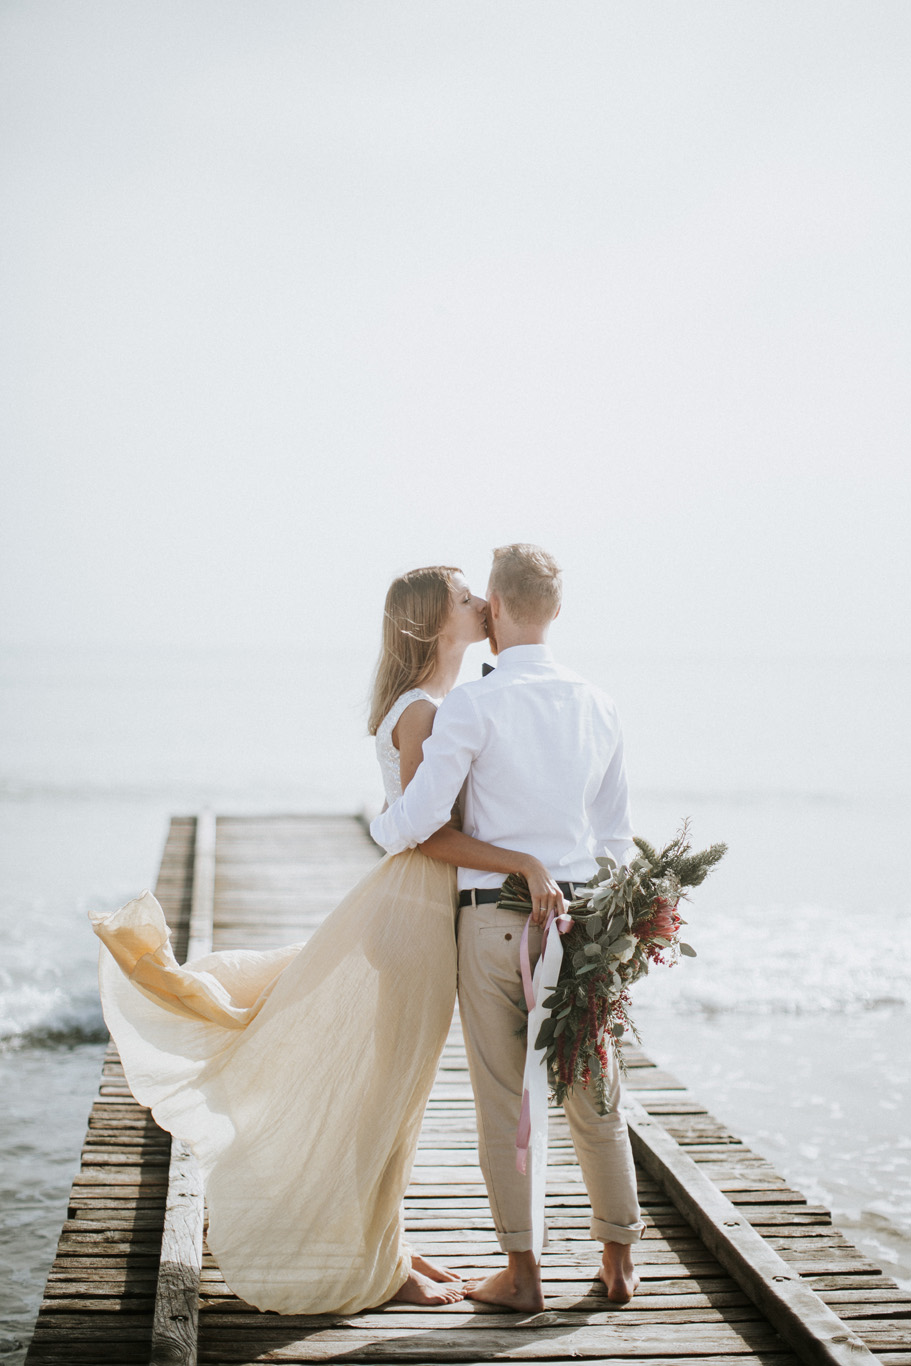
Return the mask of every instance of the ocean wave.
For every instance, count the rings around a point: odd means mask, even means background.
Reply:
[[[25,983],[0,994],[0,1054],[24,1048],[63,1049],[80,1044],[105,1042],[108,1036],[97,996],[81,995],[73,999],[60,987],[49,988],[30,983]]]
[[[837,960],[808,964],[775,962],[775,954],[770,952],[760,967],[739,967],[736,961],[723,962],[709,949],[697,965],[686,959],[667,973],[657,972],[634,988],[634,999],[639,1006],[670,1009],[683,1014],[707,1017],[755,1015],[768,1016],[850,1016],[911,1008],[911,983],[901,970],[877,972]]]
[[[683,960],[669,971],[654,970],[635,990],[637,1002],[701,1016],[739,1015],[855,1015],[911,1008],[911,981],[906,966],[911,954],[911,926],[897,907],[882,909],[872,906],[848,913],[835,913],[830,907],[805,903],[734,907],[724,905],[687,909],[687,937],[697,950],[698,958]]]
[[[658,1003],[653,1000],[641,1002],[645,1009],[655,1006],[674,1009],[677,1013],[708,1018],[751,1015],[792,1017],[828,1015],[853,1016],[881,1011],[889,1012],[910,1007],[907,995],[889,992],[880,994],[847,996],[843,993],[828,993],[816,992],[799,996],[792,993],[762,994],[744,992],[734,987],[720,985],[702,992],[683,989]]]
[[[0,1038],[0,1055],[12,1053],[25,1049],[39,1049],[49,1051],[62,1051],[85,1044],[104,1044],[108,1041],[109,1033],[102,1020],[99,1024],[87,1022],[56,1028],[52,1026],[34,1028],[7,1038]]]

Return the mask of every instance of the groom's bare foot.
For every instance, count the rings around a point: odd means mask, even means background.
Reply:
[[[469,1298],[486,1303],[501,1305],[516,1312],[533,1313],[544,1309],[544,1303],[539,1268],[531,1252],[508,1253],[508,1266],[482,1281],[468,1283],[466,1293]]]
[[[640,1283],[640,1279],[634,1268],[631,1248],[628,1244],[605,1243],[602,1263],[598,1274],[606,1289],[609,1300],[619,1304],[629,1303]]]
[[[451,1271],[447,1268],[437,1265],[416,1254],[412,1254],[412,1269],[422,1274],[434,1282],[457,1282],[461,1280],[458,1274]]]
[[[394,1296],[394,1300],[424,1306],[440,1305],[458,1302],[465,1297],[465,1291],[461,1284],[456,1285],[450,1284],[442,1285],[420,1271],[415,1269],[413,1264],[411,1272],[403,1285]]]

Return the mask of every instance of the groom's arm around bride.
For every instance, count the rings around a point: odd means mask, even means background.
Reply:
[[[595,868],[595,853],[610,852],[621,862],[633,840],[620,729],[614,704],[599,690],[556,663],[546,643],[549,626],[559,610],[562,590],[559,569],[551,556],[536,546],[512,545],[495,551],[488,592],[488,620],[499,667],[486,677],[453,690],[440,705],[420,767],[402,797],[372,823],[373,837],[392,854],[420,844],[448,821],[453,804],[461,791],[463,831],[483,841],[536,855],[569,900],[574,886],[588,881]],[[459,1002],[478,1116],[479,1152],[497,1234],[509,1265],[469,1291],[476,1298],[531,1312],[543,1305],[540,1273],[532,1249],[529,1181],[516,1170],[515,1137],[521,1105],[525,1044],[517,1034],[525,1020],[519,961],[522,915],[496,906],[502,875],[459,868]],[[641,1232],[634,1168],[625,1123],[619,1111],[619,1079],[612,1061],[610,1113],[601,1116],[586,1090],[577,1086],[564,1104],[593,1212],[591,1236],[605,1245],[600,1275],[612,1300],[628,1301],[637,1283],[629,1251]],[[541,949],[541,921],[558,900],[556,893],[535,897],[529,946],[533,965]]]

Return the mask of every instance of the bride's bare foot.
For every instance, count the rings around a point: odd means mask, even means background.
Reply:
[[[461,1284],[456,1285],[450,1284],[442,1285],[415,1268],[413,1263],[411,1272],[403,1285],[394,1296],[394,1300],[423,1306],[456,1303],[465,1297],[465,1291]]]
[[[634,1268],[630,1244],[605,1243],[602,1263],[598,1274],[606,1289],[609,1300],[617,1304],[629,1303],[640,1283],[640,1279]]]
[[[447,1268],[439,1266],[416,1254],[412,1254],[412,1269],[421,1273],[432,1281],[439,1282],[457,1282],[461,1280],[458,1274],[451,1271]]]
[[[509,1253],[507,1267],[482,1281],[468,1283],[466,1293],[469,1298],[486,1303],[502,1305],[516,1312],[532,1313],[542,1310],[544,1305],[539,1268],[531,1252]]]

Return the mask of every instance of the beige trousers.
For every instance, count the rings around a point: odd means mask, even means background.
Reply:
[[[526,1022],[518,952],[525,918],[521,913],[500,909],[494,904],[464,907],[460,912],[458,938],[460,1011],[477,1113],[480,1161],[500,1245],[504,1251],[528,1251],[532,1245],[529,1180],[517,1171],[515,1140],[521,1105],[526,1047],[525,1036],[517,1033]],[[642,1233],[635,1172],[626,1123],[619,1111],[620,1087],[617,1063],[612,1054],[609,1087],[612,1109],[605,1117],[599,1114],[587,1090],[578,1086],[567,1096],[564,1107],[593,1213],[591,1237],[602,1242],[634,1243]],[[528,939],[532,967],[541,952],[541,931],[532,925]]]

